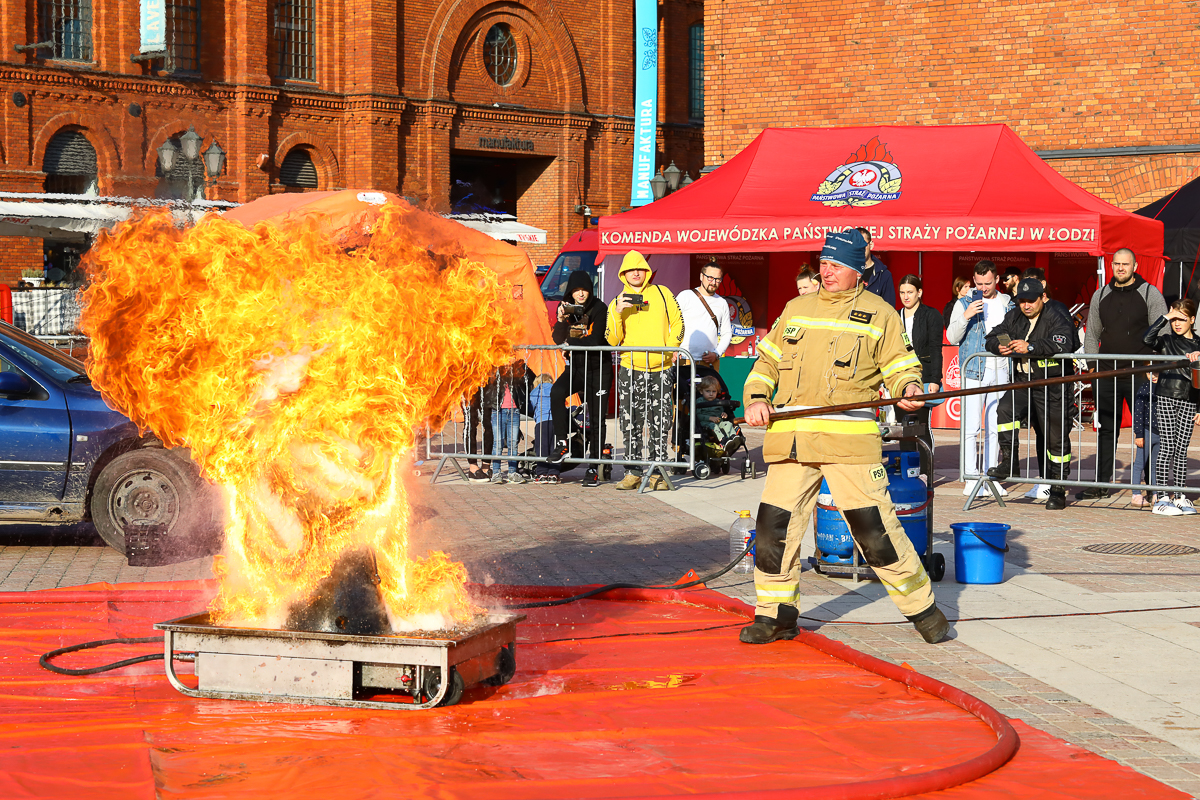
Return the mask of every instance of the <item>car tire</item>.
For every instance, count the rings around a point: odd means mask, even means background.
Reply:
[[[177,554],[169,563],[215,552],[213,545],[214,534],[213,499],[211,488],[203,481],[195,464],[186,457],[161,448],[140,448],[120,454],[104,467],[95,482],[89,502],[89,511],[97,532],[108,545],[122,554],[126,554],[124,524],[141,522],[166,525],[168,546],[164,550]]]

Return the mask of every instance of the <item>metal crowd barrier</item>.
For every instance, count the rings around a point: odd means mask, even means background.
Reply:
[[[671,469],[696,470],[698,443],[703,434],[697,431],[694,412],[700,377],[693,372],[691,352],[683,348],[615,347],[573,347],[565,344],[557,346],[531,345],[515,348],[516,375],[510,366],[499,368],[489,384],[464,397],[458,414],[439,431],[425,429],[425,460],[439,459],[433,481],[449,463],[461,478],[468,478],[459,462],[491,462],[495,472],[506,462],[517,462],[522,471],[550,462],[551,449],[557,445],[548,412],[554,383],[564,376],[569,452],[563,464],[564,471],[583,465],[595,465],[602,480],[611,480],[613,467],[640,468],[643,476],[638,491],[644,491],[653,473],[659,473],[672,491]],[[635,368],[640,356],[653,362],[655,356],[676,361],[663,375],[644,370],[629,370],[646,383],[642,393],[663,411],[664,424],[658,426],[649,420],[637,431],[628,416],[630,399],[628,388],[621,386],[621,358],[628,353]],[[514,401],[524,400],[523,407],[503,409],[506,382]],[[589,365],[597,359],[587,353],[599,354],[600,369],[572,367],[583,357]],[[500,447],[502,438],[520,441],[515,447]],[[641,445],[640,452],[630,452],[628,438]],[[588,447],[602,430],[601,447]],[[492,424],[491,434],[478,430],[490,419]],[[693,413],[683,413],[680,403],[684,400]],[[514,380],[520,392],[512,392]]]
[[[1131,427],[1128,434],[1130,482],[1116,481],[1123,410],[1117,407],[1114,416],[1116,423],[1110,430],[1100,427],[1101,395],[1115,398],[1117,405],[1127,396],[1130,418],[1134,418],[1137,389],[1143,381],[1149,384],[1149,407],[1150,431],[1154,430],[1156,384],[1145,375],[1131,375],[1124,378],[1111,378],[1099,382],[1083,380],[1063,387],[1039,387],[1014,391],[1027,393],[1026,415],[1011,427],[1019,433],[1014,439],[1014,464],[1020,464],[1020,475],[993,480],[986,475],[990,458],[987,444],[988,406],[999,403],[1005,392],[981,395],[982,417],[976,451],[968,454],[965,401],[960,416],[960,479],[966,482],[977,481],[964,506],[968,511],[980,492],[987,489],[1002,508],[1005,503],[995,483],[1040,484],[1086,489],[1135,490],[1145,493],[1162,492],[1200,493],[1200,487],[1172,486],[1156,481],[1152,442],[1146,438],[1144,457],[1150,460],[1148,471],[1150,482],[1144,483],[1133,472],[1137,460],[1136,429]],[[1048,399],[1047,392],[1061,391],[1069,400],[1060,410],[1059,422],[1068,432],[1071,471],[1069,479],[1056,479],[1043,475],[1050,470],[1039,468],[1052,462],[1049,446],[1043,441],[1044,452],[1038,453],[1036,439],[1046,437],[1046,421],[1042,421],[1043,431],[1039,437],[1033,400],[1036,392]],[[1180,361],[1181,357],[1150,354],[1100,354],[1066,353],[1032,361],[1057,361],[1069,363],[1078,375],[1094,370],[1097,361],[1111,362],[1115,368],[1168,361]],[[1010,361],[1010,382],[1028,380],[1015,370],[1016,358],[976,352],[967,358],[959,375],[967,375],[966,367],[976,360],[992,359]],[[1113,453],[1112,480],[1098,481],[1102,437],[1108,437]],[[1087,480],[1080,474],[1081,456],[1094,456],[1093,480]],[[1094,419],[1088,420],[1083,413],[1083,398],[1090,390]]]

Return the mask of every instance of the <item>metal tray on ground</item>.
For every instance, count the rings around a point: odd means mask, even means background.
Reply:
[[[376,636],[219,626],[211,623],[207,612],[155,624],[155,628],[163,631],[167,679],[179,692],[193,697],[402,710],[417,710],[457,703],[466,687],[481,683],[503,685],[515,674],[515,625],[526,616],[508,613],[489,613],[470,629]],[[183,684],[175,673],[173,659],[180,652],[195,652],[196,689]],[[399,697],[395,700],[375,700],[366,698],[388,694]]]

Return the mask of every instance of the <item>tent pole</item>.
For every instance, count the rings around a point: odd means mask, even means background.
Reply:
[[[923,252],[918,251],[918,276],[923,282]]]
[[[1105,284],[1104,256],[1102,255],[1098,257],[1098,283],[1097,288],[1102,288]]]

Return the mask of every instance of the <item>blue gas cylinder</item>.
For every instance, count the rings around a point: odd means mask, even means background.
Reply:
[[[920,478],[919,452],[887,452],[885,456],[885,466],[889,477],[888,491],[902,527],[920,556],[925,554],[928,542],[926,523],[928,510],[926,485]],[[815,526],[816,546],[820,560],[829,563],[852,563],[854,544],[848,526],[835,504],[827,483],[823,479],[818,497]]]
[[[838,564],[848,564],[853,562],[854,545],[848,526],[834,502],[827,482],[823,478],[818,496],[815,526],[814,524],[817,554],[821,561]]]
[[[928,509],[927,502],[928,496],[926,484],[920,479],[920,454],[915,451],[885,452],[885,464],[889,479],[888,491],[900,523],[919,556],[925,556],[928,543],[927,525]]]

